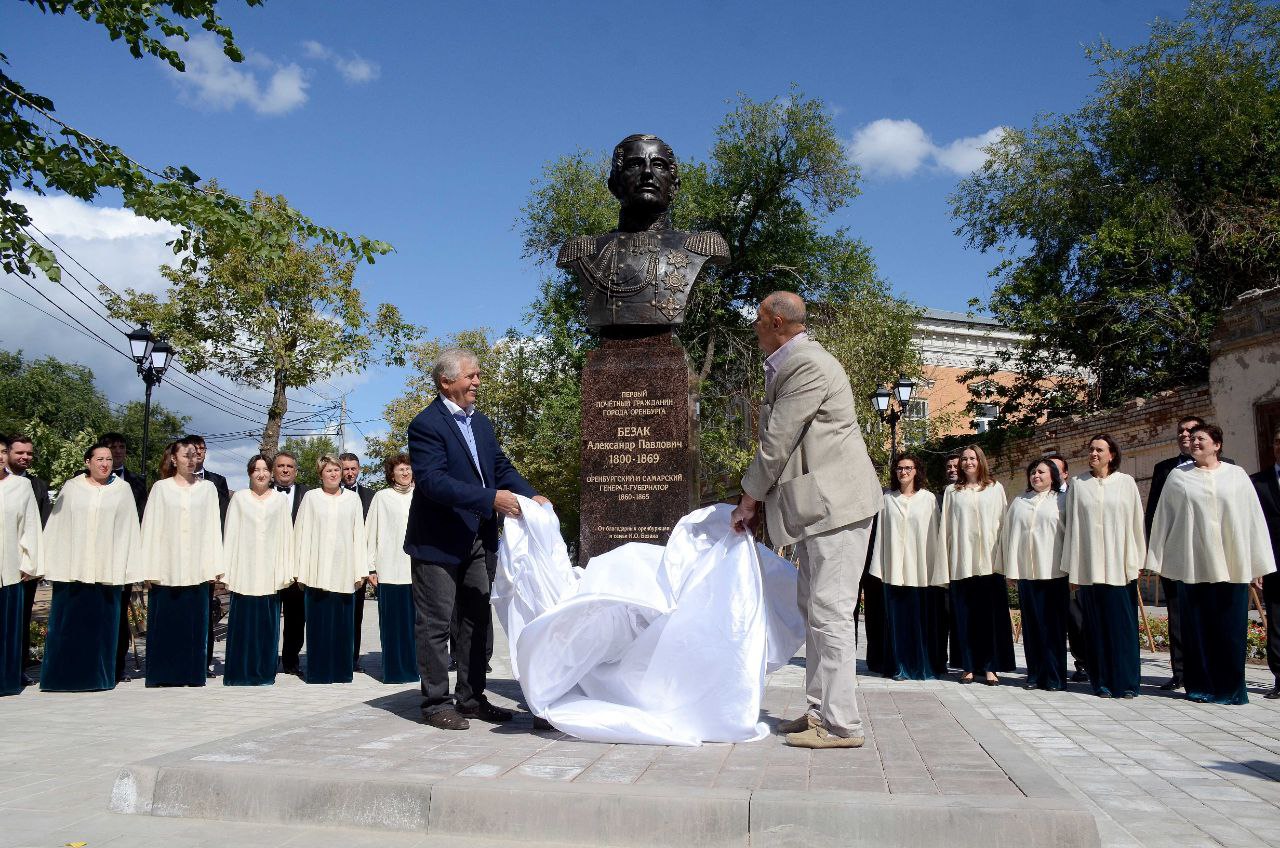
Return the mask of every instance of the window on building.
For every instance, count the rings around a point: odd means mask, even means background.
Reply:
[[[909,445],[917,445],[928,441],[928,422],[929,408],[927,399],[912,399],[909,403],[904,415],[904,444]]]

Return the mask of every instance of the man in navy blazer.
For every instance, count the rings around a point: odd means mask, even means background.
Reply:
[[[514,713],[490,704],[485,697],[488,635],[491,627],[490,584],[498,543],[500,517],[521,514],[517,494],[546,503],[512,465],[497,442],[491,421],[474,407],[481,379],[478,361],[470,351],[452,348],[441,353],[431,372],[440,395],[413,420],[408,430],[408,444],[415,480],[404,549],[411,558],[412,588],[416,614],[415,639],[424,702],[422,708],[425,723],[447,730],[466,730],[472,717],[492,722],[510,721]],[[456,688],[450,695],[448,677],[450,628],[456,606],[458,622],[454,652],[458,664]]]

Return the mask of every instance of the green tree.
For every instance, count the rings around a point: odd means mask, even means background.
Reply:
[[[22,433],[33,438],[36,455],[33,473],[56,484],[83,469],[83,451],[105,432],[116,431],[124,433],[132,449],[126,467],[137,473],[142,474],[144,459],[141,455],[142,401],[130,401],[114,409],[96,385],[92,371],[84,366],[63,362],[52,357],[27,362],[20,351],[15,353],[0,351],[0,432],[12,435]],[[158,404],[152,404],[151,437],[146,465],[151,471],[151,480],[156,478],[160,455],[166,443],[184,435],[190,419],[172,412]]]
[[[1000,255],[993,274],[999,281],[987,307],[996,319],[1031,338],[1018,354],[1026,376],[1000,397],[1014,422],[1028,423],[1043,415],[1114,405],[1125,398],[1207,379],[1209,337],[1224,308],[1244,291],[1280,283],[1280,61],[1280,7],[1246,0],[1193,0],[1184,21],[1155,21],[1146,43],[1122,49],[1104,40],[1087,51],[1099,80],[1094,95],[1073,113],[1041,117],[1029,128],[1010,131],[992,147],[985,167],[960,183],[951,200],[959,232],[974,247]],[[1053,383],[1072,367],[1065,385]]]
[[[52,99],[28,89],[7,73],[8,59],[0,53],[0,211],[0,270],[32,276],[34,266],[53,280],[61,279],[56,254],[36,242],[27,231],[31,221],[27,208],[12,198],[11,190],[18,186],[39,194],[53,189],[90,202],[106,190],[118,190],[126,207],[147,218],[169,221],[181,230],[172,247],[189,268],[207,253],[205,241],[210,233],[218,233],[220,240],[259,257],[277,256],[289,248],[289,239],[279,231],[262,235],[246,202],[201,179],[186,165],[153,169],[136,161],[119,148],[59,119]],[[112,40],[122,40],[136,59],[148,55],[183,73],[185,65],[172,39],[189,40],[188,26],[196,25],[220,39],[225,55],[235,63],[244,59],[231,31],[215,12],[215,0],[25,0],[45,14],[74,15],[100,26]],[[372,262],[376,256],[391,250],[389,245],[320,226],[287,205],[278,212],[289,220],[292,229],[345,255]],[[250,7],[261,5],[262,0],[243,0]]]
[[[298,481],[310,488],[318,488],[321,484],[317,460],[326,455],[337,457],[339,452],[336,442],[328,436],[296,437],[286,437],[280,449],[292,454],[297,458],[298,470]]]
[[[245,387],[271,386],[273,394],[259,449],[269,456],[277,451],[281,423],[288,409],[286,389],[304,386],[336,372],[362,372],[380,353],[385,362],[402,365],[406,348],[419,329],[403,321],[396,306],[381,303],[371,316],[354,281],[355,263],[331,245],[310,240],[298,226],[284,198],[257,193],[252,203],[254,226],[264,239],[285,240],[284,248],[268,256],[242,247],[236,238],[225,240],[221,232],[204,233],[200,266],[161,267],[170,284],[163,297],[128,289],[119,297],[103,286],[102,293],[111,315],[133,323],[146,323],[175,344],[179,361],[191,374],[211,370]]]

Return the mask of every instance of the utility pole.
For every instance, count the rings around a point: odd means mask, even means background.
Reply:
[[[344,393],[341,397],[340,418],[338,427],[339,447],[340,452],[346,453],[345,440],[345,428],[346,402],[347,394]]]

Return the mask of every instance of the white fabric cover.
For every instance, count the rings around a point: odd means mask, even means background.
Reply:
[[[389,487],[375,493],[364,525],[368,550],[368,566],[371,573],[376,571],[379,583],[402,585],[411,584],[411,558],[404,550],[410,506],[413,495],[412,489],[403,493]]]
[[[224,538],[225,566],[224,581],[230,591],[246,596],[267,596],[287,587],[294,578],[294,539],[289,500],[270,492],[266,498],[258,498],[251,489],[237,491],[232,497],[228,511]]]
[[[787,663],[803,643],[805,632],[797,604],[797,573],[794,566],[730,527],[730,506],[704,507],[680,520],[666,547],[633,542],[592,559],[584,573],[570,566],[554,512],[521,497],[521,519],[506,519],[492,599],[511,645],[513,666],[530,709],[562,731],[588,741],[695,746],[703,742],[737,742],[762,738],[768,729],[758,721],[766,674]]]
[[[1066,576],[1061,561],[1064,532],[1062,517],[1065,507],[1066,494],[1050,491],[1039,493],[1033,491],[1021,494],[1010,502],[1001,530],[999,553],[1002,573],[1009,579],[1047,580]]]
[[[142,581],[144,577],[141,567],[141,536],[133,490],[123,479],[114,478],[106,485],[95,485],[86,476],[74,476],[62,486],[44,531],[42,551],[44,563],[42,575],[51,581],[94,583],[109,585],[120,585]]]
[[[42,532],[38,507],[30,481],[11,472],[0,483],[0,587],[6,587],[21,582],[22,574],[37,575],[40,571]]]
[[[217,489],[212,482],[198,479],[188,486],[179,485],[177,476],[157,481],[151,488],[141,526],[141,568],[145,580],[168,586],[193,586],[213,580],[224,572],[223,541]]]
[[[1216,582],[1246,583],[1277,570],[1264,514],[1253,482],[1241,467],[1223,462],[1215,470],[1208,470],[1192,465],[1176,468],[1170,473],[1155,513],[1145,567],[1168,578],[1189,583]]]
[[[876,551],[872,558],[871,573],[888,585],[914,587],[947,586],[949,581],[946,559],[938,555],[939,512],[936,496],[928,490],[918,490],[908,497],[899,491],[885,491],[876,538]]]

